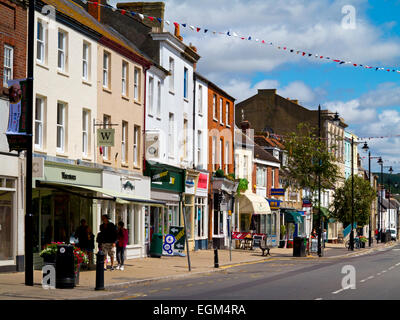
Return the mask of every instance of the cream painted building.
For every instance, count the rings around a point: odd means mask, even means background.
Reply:
[[[86,220],[94,235],[98,235],[102,214],[109,214],[112,222],[123,221],[129,232],[127,258],[145,256],[145,213],[150,197],[150,180],[141,174],[143,161],[144,89],[145,70],[151,64],[136,52],[123,38],[94,19],[84,7],[66,0],[47,0],[47,8],[37,8],[35,26],[35,79],[34,91],[35,99],[34,122],[34,161],[42,174],[35,177],[33,197],[35,238],[34,242],[36,266],[40,265],[39,251],[51,241],[76,242],[75,232],[82,218]],[[104,126],[104,122],[115,125],[114,147],[99,149],[96,131]],[[40,12],[57,8],[49,18]]]

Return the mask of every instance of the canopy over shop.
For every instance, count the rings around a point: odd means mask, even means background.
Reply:
[[[268,230],[271,225],[271,210],[268,201],[263,197],[250,192],[246,192],[240,195],[239,200],[240,232],[246,232],[253,231],[256,233],[269,234]]]
[[[298,211],[292,208],[281,208],[281,212],[283,213],[284,217],[284,223],[286,226],[286,235],[287,239],[292,239],[297,236],[301,234],[304,234],[304,214],[306,214],[302,211]]]

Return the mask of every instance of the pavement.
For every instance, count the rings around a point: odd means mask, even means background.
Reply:
[[[126,260],[124,271],[116,270],[110,270],[104,271],[104,282],[105,290],[95,290],[96,282],[96,270],[80,271],[79,285],[72,289],[44,289],[41,284],[43,272],[34,270],[34,286],[25,286],[25,272],[6,273],[0,274],[0,300],[46,300],[98,298],[104,298],[108,295],[115,294],[119,287],[123,288],[135,283],[176,279],[215,272],[239,265],[256,263],[271,259],[288,260],[302,260],[342,258],[365,254],[393,246],[396,242],[385,243],[374,244],[371,248],[358,249],[353,252],[346,249],[343,244],[326,244],[323,257],[319,257],[315,254],[304,257],[293,257],[293,248],[272,248],[269,256],[262,256],[260,249],[250,250],[233,249],[231,253],[227,250],[218,250],[219,269],[214,267],[214,250],[202,250],[189,252],[191,270],[189,272],[188,256],[163,256],[159,258],[153,258],[149,257]]]

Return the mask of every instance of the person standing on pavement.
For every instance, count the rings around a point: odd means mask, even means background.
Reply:
[[[105,270],[107,270],[107,256],[110,256],[111,266],[111,270],[114,270],[113,263],[114,265],[114,260],[115,250],[117,238],[117,231],[116,227],[113,223],[109,221],[109,219],[108,215],[102,215],[102,220],[104,222],[100,225],[101,239],[101,248],[105,256],[104,267]]]
[[[128,234],[128,230],[124,227],[124,223],[121,221],[118,222],[117,241],[116,254],[118,263],[117,270],[124,270],[125,249],[128,243],[129,236]]]

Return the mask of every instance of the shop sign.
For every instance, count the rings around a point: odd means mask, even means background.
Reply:
[[[285,189],[281,188],[274,188],[272,189],[271,190],[271,196],[284,196],[285,194]]]
[[[267,200],[269,203],[270,209],[274,210],[278,210],[280,207],[280,205],[282,201],[280,200],[271,199],[267,199]]]
[[[27,150],[29,144],[27,132],[27,122],[26,118],[27,114],[27,98],[26,100],[27,82],[25,78],[21,80],[10,80],[7,82],[9,89],[9,117],[7,130],[6,135],[9,146],[10,151],[14,150],[17,151]]]
[[[194,194],[195,192],[195,181],[193,177],[188,177],[185,182],[185,193],[188,194]]]
[[[45,163],[44,174],[44,181],[46,182],[65,183],[77,185],[81,185],[97,187],[102,187],[102,179],[101,170],[89,170],[85,168],[75,166],[75,167],[64,166],[54,163]]]
[[[209,174],[207,173],[200,173],[199,176],[197,189],[208,190],[208,178]]]
[[[185,232],[184,227],[170,226],[170,229],[169,234],[175,238],[174,247],[174,249],[179,250],[184,250],[185,246]]]
[[[169,182],[170,180],[170,175],[168,170],[167,170],[165,171],[164,171],[157,173],[151,177],[152,182]]]
[[[114,145],[115,129],[97,129],[97,142],[98,146],[105,147],[113,147]]]
[[[312,201],[309,199],[303,199],[303,203],[302,206],[305,207],[312,207]]]

